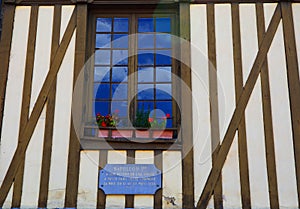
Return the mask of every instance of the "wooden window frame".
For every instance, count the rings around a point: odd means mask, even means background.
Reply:
[[[171,17],[171,35],[178,36],[179,32],[179,15],[178,13],[179,9],[178,4],[159,5],[158,9],[156,5],[115,5],[112,9],[112,5],[101,5],[101,7],[93,5],[90,5],[88,19],[87,54],[86,58],[89,59],[95,53],[96,21],[97,17],[127,17],[132,20],[129,23],[129,35],[137,31],[137,25],[136,21],[138,17]],[[148,143],[142,144],[143,149],[170,149],[181,150],[181,137],[176,137],[175,139],[167,140],[161,139],[157,139]],[[88,78],[86,89],[88,93],[85,99],[85,108],[84,121],[92,120],[95,117],[92,112],[93,90],[93,75],[89,74],[90,72],[94,73],[92,69],[87,76]],[[81,143],[88,146],[83,146],[83,149],[110,149],[110,147],[101,146],[101,141],[104,142],[101,138],[98,138],[98,144],[95,146],[96,137],[86,137],[85,132],[85,128],[92,130],[93,126],[85,125],[81,139]],[[135,145],[139,144],[139,138],[134,141],[126,139],[127,138],[121,139],[110,138],[111,134],[105,141],[106,144],[108,142],[112,149],[126,149],[126,147],[133,149],[131,145]],[[172,102],[173,127],[168,130],[173,130],[177,133],[178,128],[180,128],[179,109],[173,97]],[[136,72],[137,66],[137,58],[136,55],[128,58],[128,74]],[[172,72],[180,78],[180,62],[172,58]],[[137,77],[132,81],[128,81],[128,89],[137,88]],[[172,95],[179,93],[175,84],[175,80],[172,75]],[[172,43],[172,57],[180,57],[174,54],[179,52],[181,50],[174,50],[179,45]],[[130,47],[132,43],[130,39],[128,50],[137,50],[137,40],[135,40],[134,47]],[[129,116],[131,119],[135,116],[136,104],[134,104],[134,110],[129,110]],[[175,142],[176,146],[173,146]]]

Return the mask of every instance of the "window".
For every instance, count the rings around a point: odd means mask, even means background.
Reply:
[[[127,14],[123,13],[114,15],[110,14],[95,15],[93,19],[94,23],[94,36],[91,44],[94,53],[93,90],[91,116],[95,118],[97,114],[106,115],[118,112],[119,122],[117,127],[128,127],[136,118],[136,113],[141,110],[150,111],[150,117],[155,117],[157,121],[166,120],[166,128],[174,128],[177,126],[176,121],[176,110],[172,96],[174,85],[172,81],[172,73],[176,74],[175,69],[176,62],[172,58],[172,53],[174,53],[174,48],[172,42],[172,35],[176,34],[175,27],[175,16],[174,12],[156,14],[150,13],[133,13]]]

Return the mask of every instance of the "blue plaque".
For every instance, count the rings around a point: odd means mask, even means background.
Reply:
[[[161,171],[156,168],[154,164],[108,164],[100,171],[99,180],[99,188],[103,190],[105,194],[155,194],[156,191],[161,188]]]

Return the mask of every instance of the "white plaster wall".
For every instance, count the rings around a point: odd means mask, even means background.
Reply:
[[[30,12],[30,7],[16,7],[14,24],[10,59],[8,77],[6,93],[5,100],[5,105],[3,121],[1,140],[0,153],[0,179],[1,185],[3,180],[16,148],[18,139],[19,131],[19,124],[21,108],[22,98],[22,91],[24,78],[25,66],[26,53],[27,47],[28,33]],[[12,188],[2,208],[11,208]]]
[[[75,42],[76,30],[75,30],[59,71],[57,76],[56,93],[55,109],[54,120],[54,127],[53,140],[51,161],[49,185],[48,203],[48,207],[63,207],[64,205],[65,190],[66,184],[67,169],[69,146],[69,139],[71,119],[71,104],[72,100],[73,78],[74,60],[75,46]],[[62,9],[61,32],[60,37],[62,38],[69,20],[75,6],[63,6]]]
[[[50,57],[52,33],[53,7],[39,7],[37,30],[35,53],[33,74],[32,83],[32,87],[30,107],[30,112],[32,111],[49,70],[50,64]],[[35,129],[27,150],[26,152],[24,176],[23,185],[23,191],[22,196],[21,207],[28,207],[37,206],[39,192],[40,176],[42,156],[45,121],[45,115],[46,109],[45,107]]]
[[[134,198],[134,208],[146,209],[147,208],[153,208],[154,198],[154,196],[152,195],[135,195]],[[135,164],[154,164],[154,151],[136,151],[135,154]]]
[[[163,175],[162,179],[163,197],[164,198],[163,203],[163,208],[182,208],[182,175],[181,156],[181,152],[177,151],[164,151],[163,154]],[[165,197],[174,197],[175,199],[175,204],[177,205],[172,205],[172,204],[165,200]]]
[[[192,60],[191,64],[192,69],[193,109],[193,129],[194,151],[194,181],[195,185],[194,189],[195,193],[195,205],[196,205],[204,186],[210,171],[212,162],[211,159],[211,146],[210,123],[210,116],[208,84],[208,72],[207,49],[207,32],[206,5],[191,5],[191,24]],[[210,202],[209,208],[213,207],[213,202]]]
[[[107,195],[106,198],[106,208],[112,209],[116,208],[125,208],[125,195]],[[126,164],[127,154],[127,152],[125,151],[108,151],[108,155],[107,162],[109,164]]]
[[[99,169],[98,165],[99,159],[99,151],[82,151],[81,154],[80,163],[79,184],[78,197],[77,208],[96,208],[97,201],[98,181],[98,173]]]
[[[294,3],[293,5],[292,3],[293,17],[295,29],[296,45],[297,49],[298,61],[298,65],[300,62],[300,20],[299,22],[300,16],[300,3]],[[299,78],[300,80],[300,77]]]
[[[289,99],[288,94],[288,90],[286,68],[285,54],[283,34],[282,23],[280,23],[278,30],[275,36],[268,55],[269,68],[270,86],[271,92],[272,112],[274,132],[275,154],[277,170],[278,187],[280,208],[297,208],[297,193],[296,184],[295,167],[293,147]],[[272,4],[266,4],[264,7],[266,20],[270,19],[276,5]],[[296,18],[293,22],[298,22]]]

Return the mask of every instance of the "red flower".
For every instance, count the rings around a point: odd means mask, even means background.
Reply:
[[[150,123],[153,122],[153,118],[148,118],[148,120]]]
[[[103,121],[101,124],[102,127],[106,127],[107,126],[105,122]]]
[[[100,113],[95,114],[98,116],[100,116]]]
[[[166,115],[167,118],[170,118],[170,114],[168,112]]]

